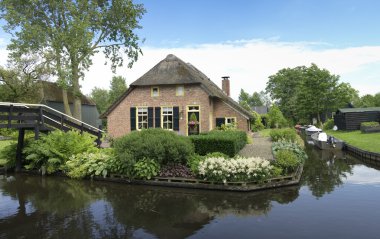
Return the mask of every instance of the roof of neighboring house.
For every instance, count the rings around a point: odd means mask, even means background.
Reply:
[[[157,64],[151,69],[137,80],[130,84],[130,88],[113,104],[109,108],[106,112],[101,115],[101,117],[106,117],[133,89],[134,87],[143,86],[173,85],[184,84],[198,84],[212,97],[220,98],[225,102],[250,119],[253,115],[241,106],[235,101],[224,93],[220,88],[203,73],[192,65],[183,61],[174,55],[170,54],[168,56]]]
[[[269,110],[270,109],[266,106],[255,106],[251,107],[251,109],[259,114],[267,114]]]
[[[342,113],[361,112],[365,112],[378,111],[380,112],[380,107],[369,107],[365,108],[342,108],[337,110]]]
[[[62,90],[58,85],[57,83],[45,81],[40,81],[40,82],[42,86],[42,90],[41,95],[42,93],[42,98],[41,102],[45,101],[58,102],[63,102],[63,99]],[[96,105],[94,101],[88,97],[82,94],[81,99],[82,105]],[[74,102],[74,98],[73,94],[69,91],[67,92],[68,96],[68,100],[70,104]]]

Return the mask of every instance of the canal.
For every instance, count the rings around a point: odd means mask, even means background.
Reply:
[[[135,186],[112,183],[70,180],[66,178],[17,175],[0,175],[0,238],[265,238],[379,238],[380,204],[380,168],[339,152],[327,152],[307,147],[309,158],[306,162],[301,184],[296,186],[252,193],[240,193],[177,189],[158,187]]]

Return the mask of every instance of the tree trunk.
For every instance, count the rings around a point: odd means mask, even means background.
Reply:
[[[66,115],[72,116],[71,110],[70,107],[68,100],[67,90],[63,88],[62,91],[63,98],[64,110],[65,114],[68,114]]]
[[[76,62],[72,60],[71,65],[72,63],[72,82],[74,99],[73,116],[75,118],[79,120],[81,120],[81,94],[79,82],[79,66]]]

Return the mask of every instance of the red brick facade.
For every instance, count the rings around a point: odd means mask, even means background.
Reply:
[[[111,137],[117,138],[131,132],[130,109],[132,107],[179,107],[180,116],[179,123],[179,134],[187,135],[187,112],[188,106],[199,106],[200,112],[200,132],[207,132],[215,127],[216,118],[232,117],[236,117],[238,128],[245,131],[249,131],[249,120],[231,106],[220,99],[210,98],[208,93],[203,90],[200,85],[184,85],[185,92],[183,96],[176,96],[176,85],[160,85],[159,88],[159,96],[153,97],[151,95],[151,86],[139,86],[133,89],[107,116],[108,124],[108,131]]]

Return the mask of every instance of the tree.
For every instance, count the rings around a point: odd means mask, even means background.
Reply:
[[[255,92],[251,95],[243,90],[244,89],[241,89],[239,97],[239,103],[240,105],[248,110],[250,110],[255,106],[264,106],[264,101],[265,103],[265,105],[269,107],[270,105],[270,100],[268,96],[263,91],[259,92],[261,93]]]
[[[262,106],[264,105],[261,99],[261,97],[259,93],[255,92],[254,92],[250,98],[250,105],[255,106]]]
[[[0,67],[0,101],[17,102],[38,103],[39,99],[39,95],[38,93],[40,85],[38,83],[39,80],[46,80],[49,74],[49,71],[39,59],[35,56],[31,56],[27,58],[12,59],[8,61],[8,68]]]
[[[133,30],[140,27],[139,22],[145,12],[143,4],[133,4],[132,0],[116,0],[112,1],[104,0],[93,1],[81,0],[64,0],[60,1],[42,0],[38,1],[30,0],[20,1],[4,0],[0,2],[1,17],[6,20],[7,24],[4,28],[7,32],[11,33],[13,37],[8,48],[14,54],[21,55],[33,52],[42,52],[45,57],[49,56],[55,64],[57,73],[60,77],[67,70],[69,74],[69,82],[60,79],[71,87],[74,97],[74,105],[73,116],[79,119],[81,118],[81,103],[80,98],[81,94],[79,81],[92,63],[91,58],[102,49],[106,58],[110,60],[112,71],[123,64],[123,51],[129,62],[129,68],[137,60],[141,50],[139,46],[139,38]]]
[[[276,100],[281,110],[288,119],[298,122],[303,121],[308,121],[312,118],[316,116],[318,123],[321,123],[321,115],[326,114],[346,105],[352,101],[357,95],[357,91],[351,87],[349,83],[339,83],[339,76],[331,74],[327,69],[320,69],[317,65],[313,64],[309,67],[302,66],[291,69],[283,69],[274,75],[270,76],[266,89],[272,98]]]
[[[110,105],[114,103],[127,89],[126,80],[124,77],[120,76],[114,76],[111,81],[110,89],[109,94],[109,100],[108,100]]]
[[[268,113],[268,124],[270,128],[280,128],[286,126],[287,126],[287,122],[280,109],[276,105],[272,105]]]
[[[96,87],[91,91],[90,98],[91,98],[95,101],[96,105],[97,108],[100,114],[104,113],[107,109],[109,106],[109,92],[108,90]]]

